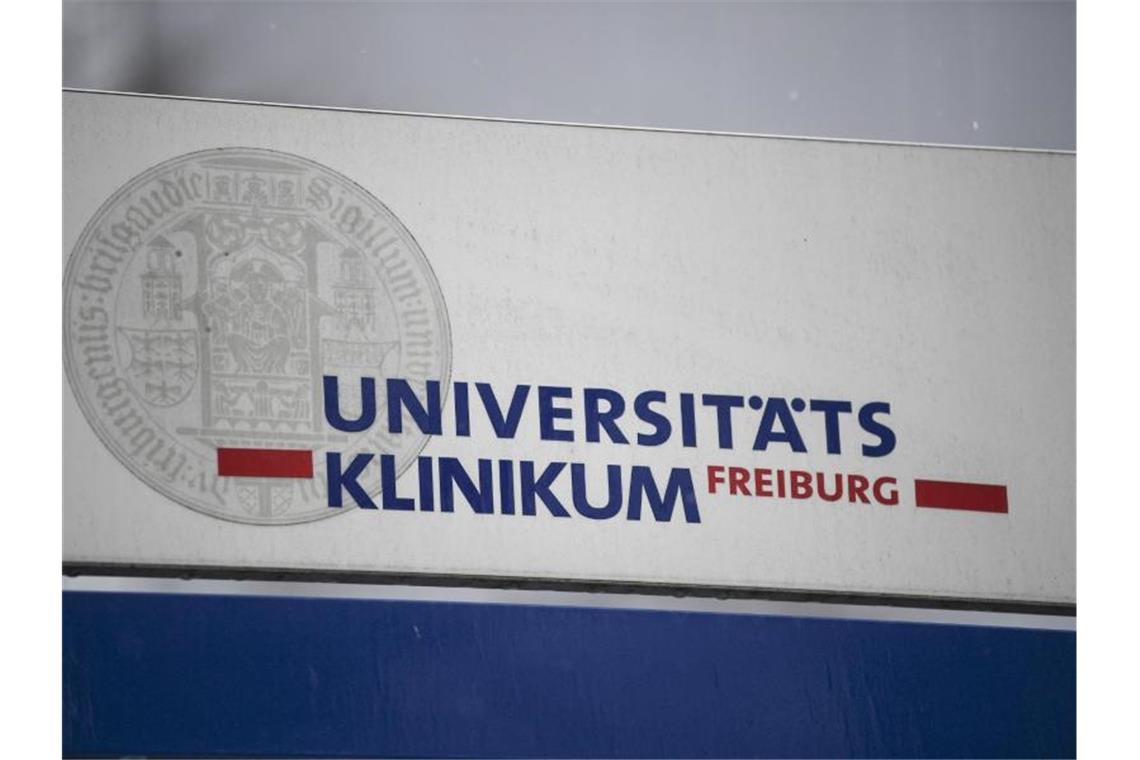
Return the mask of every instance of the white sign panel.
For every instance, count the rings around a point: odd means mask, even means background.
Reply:
[[[65,562],[75,568],[131,566],[513,580],[940,598],[991,602],[1074,603],[1074,159],[1073,155],[674,133],[293,108],[84,93],[64,94]]]

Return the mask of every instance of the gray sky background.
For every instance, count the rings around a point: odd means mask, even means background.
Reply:
[[[520,3],[354,2],[315,0],[308,2],[117,2],[72,0],[64,3],[64,85],[70,87],[511,118],[794,135],[1074,150],[1075,146],[1075,2],[1007,2]]]

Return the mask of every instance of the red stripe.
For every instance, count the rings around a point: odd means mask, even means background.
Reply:
[[[975,511],[995,513],[1008,513],[1007,486],[930,480],[915,480],[916,503],[918,507]]]
[[[273,449],[219,448],[217,452],[218,476],[284,478],[313,478],[312,452],[308,450]]]

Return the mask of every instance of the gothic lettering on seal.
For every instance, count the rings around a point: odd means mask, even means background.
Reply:
[[[341,378],[341,407],[347,415],[359,408],[359,377],[403,377],[421,392],[429,379],[448,385],[451,357],[450,329],[442,294],[430,265],[414,237],[387,207],[347,177],[309,160],[280,152],[250,148],[221,148],[179,156],[134,177],[97,211],[71,252],[64,281],[64,364],[78,404],[100,439],[124,466],[160,493],[185,506],[214,517],[254,524],[294,524],[344,512],[327,507],[324,450],[394,454],[400,472],[410,465],[428,440],[416,430],[391,435],[381,425],[354,436],[334,431],[323,421],[322,376]],[[218,477],[216,451],[229,447],[313,450],[313,479]]]

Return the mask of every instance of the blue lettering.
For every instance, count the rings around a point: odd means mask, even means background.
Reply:
[[[520,464],[520,486],[522,510],[522,514],[532,516],[536,515],[536,497],[541,500],[551,514],[557,517],[570,517],[569,513],[550,489],[553,482],[565,467],[565,462],[555,462],[548,465],[539,478],[535,479],[535,465],[533,461],[522,460]]]
[[[327,488],[330,507],[343,507],[342,489],[347,491],[359,507],[369,509],[377,509],[376,505],[370,497],[358,483],[357,479],[372,459],[374,455],[365,453],[356,455],[346,471],[341,470],[341,454],[331,452],[326,455]]]
[[[540,426],[540,436],[541,440],[562,441],[574,441],[574,436],[572,431],[556,429],[553,424],[556,419],[568,419],[572,416],[570,409],[554,407],[554,401],[558,398],[572,398],[572,389],[568,387],[561,387],[539,386],[538,391]]]
[[[402,379],[388,378],[387,385],[388,426],[391,433],[403,433],[403,410],[407,409],[416,425],[422,433],[433,435],[442,434],[442,418],[439,381],[429,379],[425,382],[427,405],[422,404],[408,382]]]
[[[621,467],[617,465],[607,465],[608,499],[604,506],[596,507],[590,504],[586,492],[586,480],[585,465],[575,462],[571,467],[571,471],[573,502],[576,510],[582,515],[591,519],[610,519],[620,511],[622,504],[622,486]]]
[[[650,408],[650,404],[666,402],[666,395],[663,391],[651,390],[638,394],[635,399],[634,408],[636,416],[642,421],[652,426],[654,430],[653,434],[638,433],[637,438],[637,444],[643,446],[657,446],[667,442],[671,434],[672,428],[669,419],[664,415]]]
[[[702,405],[715,407],[717,414],[718,439],[719,447],[723,449],[731,449],[733,445],[731,414],[732,409],[744,406],[744,400],[742,396],[733,396],[714,394],[704,394],[701,399]]]
[[[530,385],[519,385],[515,388],[508,411],[504,414],[491,386],[486,383],[477,383],[476,387],[496,436],[500,438],[515,438],[524,406],[530,390]]]
[[[394,455],[384,454],[380,456],[382,508],[386,510],[411,511],[415,509],[415,503],[413,499],[399,496],[397,492],[397,480],[398,476],[396,472]]]
[[[888,455],[894,450],[896,443],[896,438],[894,433],[890,428],[876,420],[874,416],[878,413],[890,414],[890,405],[885,402],[871,402],[862,406],[859,412],[859,422],[864,431],[877,437],[880,442],[876,445],[862,445],[862,452],[864,456],[875,457],[882,457]]]
[[[681,497],[687,523],[701,523],[691,472],[684,468],[675,468],[671,470],[664,497],[661,496],[649,466],[634,466],[631,471],[629,500],[627,516],[629,520],[640,520],[642,499],[647,498],[651,511],[658,522],[670,522],[678,494]]]
[[[370,377],[361,377],[361,415],[355,420],[347,420],[341,415],[339,404],[338,378],[334,376],[323,376],[324,406],[326,420],[334,429],[346,432],[361,432],[366,430],[374,423],[376,415],[376,405],[375,380]]]
[[[818,411],[824,413],[827,454],[841,454],[839,419],[839,413],[849,413],[853,410],[850,402],[812,399],[810,403],[810,410],[814,412]]]
[[[611,441],[620,444],[629,444],[628,440],[617,425],[616,421],[625,411],[625,402],[620,393],[609,389],[597,388],[585,388],[583,392],[585,412],[584,416],[585,420],[586,440],[590,442],[599,442],[601,429],[604,428]],[[603,412],[600,408],[601,401],[606,401],[609,409]]]
[[[765,451],[770,443],[788,443],[794,452],[803,453],[807,451],[794,419],[793,414],[785,399],[777,397],[771,397],[764,403],[764,410],[752,449],[760,451]],[[781,430],[776,429],[775,424],[778,420]]]
[[[479,514],[493,514],[493,475],[491,459],[478,459],[479,486],[476,485],[458,459],[449,457],[443,457],[438,460],[440,487],[440,507],[442,512],[454,512],[454,487],[458,487],[474,511]]]

